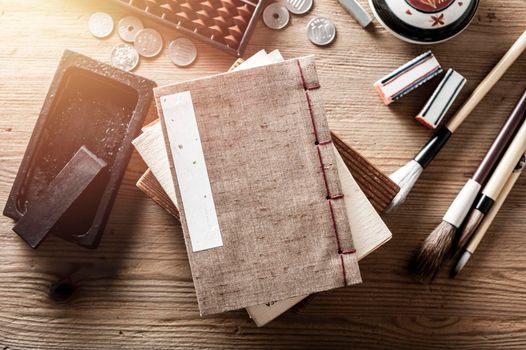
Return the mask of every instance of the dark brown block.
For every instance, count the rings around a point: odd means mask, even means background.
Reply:
[[[354,178],[366,196],[378,212],[381,213],[385,210],[400,190],[399,186],[355,150],[340,139],[336,134],[332,132],[332,138],[335,145]]]
[[[72,205],[107,164],[103,160],[98,158],[83,145],[73,157],[51,182],[38,198],[29,205],[26,213],[17,223],[12,229],[34,249],[42,242],[53,227]]]
[[[165,210],[179,220],[179,211],[164,190],[153,174],[149,168],[138,181],[136,185],[142,191],[156,203]]]
[[[27,209],[47,188],[52,181],[80,147],[84,145],[108,164],[61,218],[53,228],[52,233],[83,246],[93,248],[97,246],[103,232],[121,181],[133,149],[131,142],[139,133],[152,101],[154,82],[67,50],[63,56],[54,77],[4,209],[4,215],[19,221]]]

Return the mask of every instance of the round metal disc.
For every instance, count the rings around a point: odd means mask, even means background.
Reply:
[[[333,22],[325,18],[320,17],[316,17],[309,21],[307,28],[307,33],[310,41],[316,45],[323,46],[328,45],[333,42],[336,36],[336,28]]]
[[[292,13],[298,15],[304,14],[311,10],[313,6],[313,0],[282,0],[288,10]]]
[[[419,44],[434,44],[446,41],[458,35],[465,30],[476,17],[477,10],[483,1],[479,0],[408,0],[404,1],[382,0],[369,0],[369,6],[379,23],[384,27],[393,35],[398,38],[407,42]]]
[[[138,18],[131,16],[122,18],[119,22],[118,27],[118,33],[121,39],[126,42],[134,42],[136,36],[138,32],[144,28],[142,22]]]
[[[109,14],[101,12],[97,12],[92,15],[89,20],[89,27],[90,33],[94,36],[98,38],[105,38],[109,36],[113,31],[114,27],[114,23],[112,18]]]
[[[195,46],[192,41],[186,38],[181,37],[171,42],[168,48],[168,54],[171,60],[175,65],[185,67],[191,65],[195,60],[197,56],[197,50]]]
[[[286,7],[278,3],[272,3],[264,9],[263,16],[263,21],[268,28],[275,29],[281,29],[285,27],[289,22],[290,16],[289,12]]]
[[[162,37],[159,32],[155,30],[150,28],[146,28],[139,31],[135,36],[134,45],[138,53],[142,56],[150,58],[158,55],[162,51],[163,45],[163,41]]]
[[[139,55],[136,49],[132,46],[128,44],[122,43],[114,46],[111,56],[111,62],[114,67],[127,71],[131,71],[136,68],[139,62]]]

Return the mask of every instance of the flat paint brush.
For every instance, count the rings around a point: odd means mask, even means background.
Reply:
[[[473,176],[468,180],[452,203],[444,216],[442,221],[426,239],[422,245],[414,261],[413,269],[417,278],[423,281],[429,280],[433,278],[449,255],[456,232],[466,217],[474,202],[481,188],[486,182],[494,169],[519,128],[526,118],[526,90],[498,134]]]
[[[433,160],[447,142],[451,136],[458,128],[501,78],[504,74],[526,49],[526,30],[517,40],[500,61],[478,86],[460,109],[450,120],[447,125],[439,129],[420,151],[415,158],[389,176],[393,181],[399,185],[401,189],[399,193],[393,200],[388,210],[392,210],[403,202],[424,170]]]
[[[494,220],[521,174],[525,166],[525,156],[523,155],[512,174],[509,178],[500,194],[492,207],[474,233],[468,243],[462,250],[462,252],[457,262],[450,272],[450,277],[452,278],[456,277],[465,266],[478,247]]]
[[[484,217],[489,212],[495,201],[502,191],[508,179],[522,156],[526,150],[526,122],[523,123],[503,157],[499,164],[492,175],[475,204],[474,209],[469,216],[466,222],[465,228],[462,233],[459,240],[459,246],[462,246],[471,236],[474,231],[478,228]]]

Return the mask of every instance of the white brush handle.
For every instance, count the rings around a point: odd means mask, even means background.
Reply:
[[[483,194],[494,200],[498,197],[511,174],[522,156],[526,150],[526,120],[517,133],[490,179],[483,190]]]
[[[493,222],[500,209],[506,200],[508,196],[521,174],[524,166],[514,171],[507,181],[504,187],[490,210],[484,218],[482,222],[477,229],[470,240],[467,246],[466,245],[466,250],[473,254],[475,251]]]
[[[461,108],[451,119],[446,126],[453,134],[456,130],[489,92],[511,66],[520,56],[526,49],[526,30],[517,40],[500,61],[478,86]]]
[[[469,179],[466,183],[453,202],[444,216],[443,220],[449,223],[458,229],[462,223],[467,215],[475,200],[481,188],[480,184],[472,179]]]

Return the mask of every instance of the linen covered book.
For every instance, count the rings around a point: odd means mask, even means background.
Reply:
[[[176,191],[176,196],[200,310],[203,315],[221,312],[345,286],[361,282],[357,259],[336,166],[336,160],[326,118],[313,57],[306,57],[275,64],[162,87],[154,90]]]

